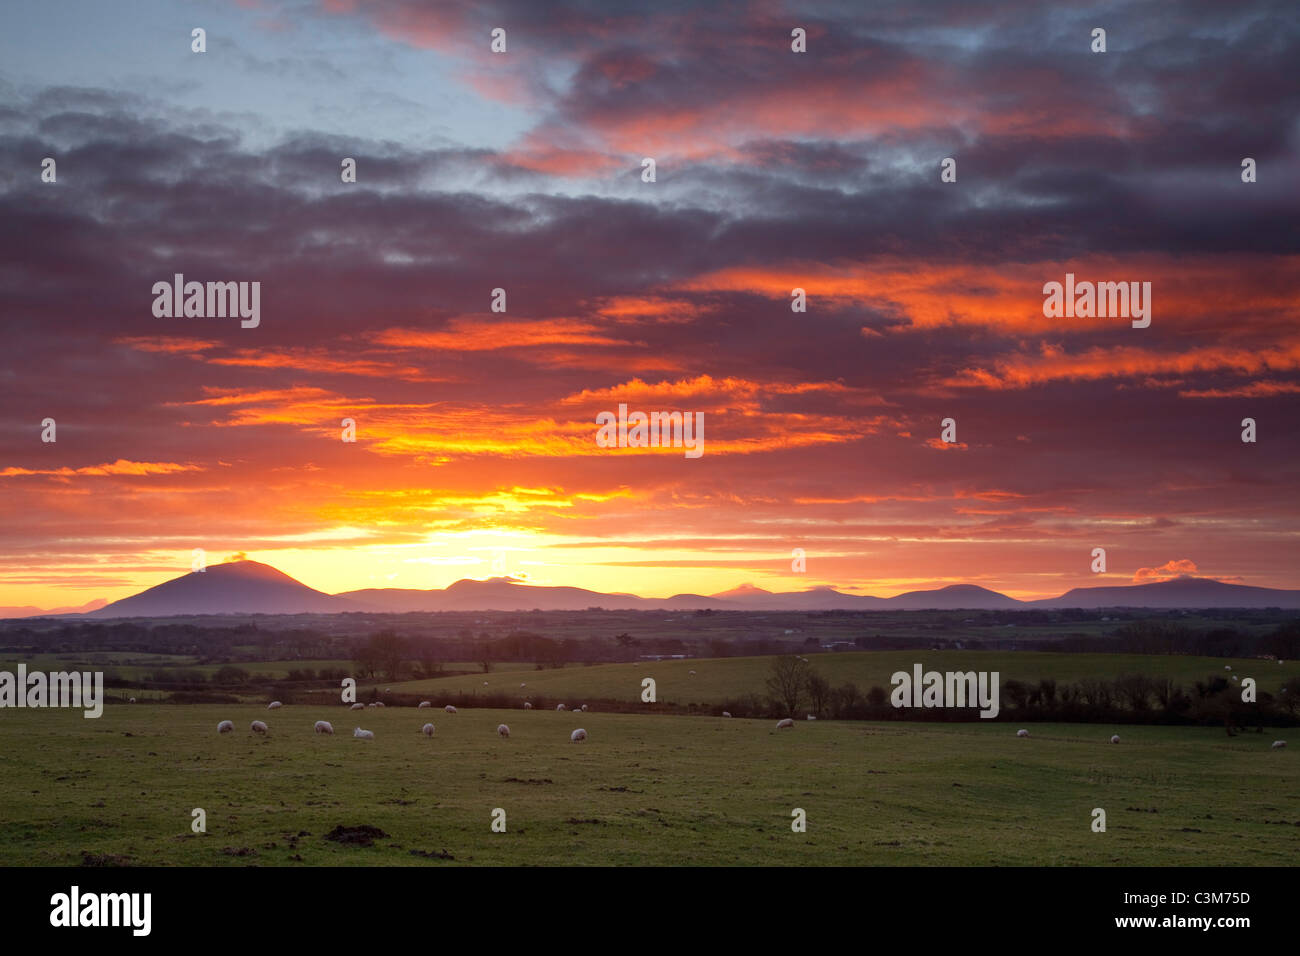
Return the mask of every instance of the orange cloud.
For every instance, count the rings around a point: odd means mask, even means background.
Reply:
[[[1196,576],[1198,572],[1197,564],[1188,559],[1175,559],[1155,568],[1146,567],[1137,569],[1132,582],[1138,584],[1165,581],[1184,575]]]

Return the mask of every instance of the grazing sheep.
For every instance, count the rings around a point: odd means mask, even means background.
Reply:
[[[377,701],[372,705],[379,708],[381,708],[385,707],[385,704],[381,701]]]
[[[372,702],[367,705],[370,708],[374,708],[378,705],[374,702]]]
[[[696,671],[692,669],[692,670],[688,671],[690,676],[694,676],[696,675]]]
[[[420,731],[427,737],[432,737],[435,731],[435,727],[433,723],[425,723]]]
[[[374,735],[373,731],[365,730],[357,726],[354,730],[354,738],[373,739]]]
[[[786,718],[779,721],[776,726],[777,729],[788,729],[793,728],[794,722],[792,718]]]
[[[426,700],[419,703],[417,709],[431,708],[432,706],[431,702]]]
[[[252,733],[266,734],[268,730],[267,724],[259,720],[251,721],[250,729]]]
[[[365,710],[365,705],[358,702],[351,705],[350,710]]]
[[[1230,671],[1232,670],[1232,666],[1226,665],[1224,667],[1225,670]]]
[[[585,740],[587,737],[587,733],[584,729],[580,728],[574,730],[571,734],[571,742],[579,742]]]
[[[723,711],[721,716],[725,718],[731,718],[732,714],[731,713],[727,711]]]
[[[277,709],[283,706],[281,701],[276,700],[271,702],[267,705],[267,710]]]
[[[488,686],[489,681],[484,681],[483,684],[483,686]]]
[[[519,686],[520,686],[520,688],[526,687],[526,682],[521,682]]]
[[[451,705],[447,705],[444,707],[444,711],[449,714],[456,714],[457,712],[456,708]]]
[[[805,717],[809,721],[814,721],[818,718],[814,715],[810,714]]]
[[[128,702],[132,704],[136,703],[136,699],[134,697],[130,697]]]
[[[1111,744],[1116,744],[1120,743],[1120,739],[1119,735],[1113,735],[1110,739]]]
[[[581,707],[581,712],[585,712],[588,710],[588,706],[584,703]]]
[[[523,705],[523,709],[532,709],[532,704],[529,702],[525,701]]]
[[[1027,729],[1019,729],[1016,734],[1017,737],[1028,737],[1029,733]]]
[[[1271,749],[1281,749],[1286,747],[1286,741],[1282,740],[1275,740],[1271,745]]]
[[[504,724],[500,724],[497,729],[497,732],[499,736],[508,738],[510,735],[510,731],[508,726]]]
[[[314,729],[316,734],[322,734],[333,735],[334,731],[331,723],[323,720],[319,720],[315,722]]]
[[[232,732],[234,728],[233,722],[229,720],[224,720],[218,723],[217,729],[218,733],[223,733]]]
[[[562,703],[556,706],[556,711],[563,711],[567,710],[567,706]]]

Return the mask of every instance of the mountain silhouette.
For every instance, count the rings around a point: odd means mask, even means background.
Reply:
[[[81,615],[90,618],[157,617],[210,614],[385,613],[472,611],[582,610],[586,609],[687,611],[706,608],[741,611],[907,610],[965,610],[1145,608],[1300,608],[1300,591],[1263,588],[1192,577],[1135,585],[1075,588],[1060,597],[1024,602],[978,585],[958,584],[931,590],[913,591],[887,598],[843,593],[827,586],[792,592],[771,592],[748,583],[713,595],[680,594],[667,598],[645,598],[632,594],[599,592],[575,587],[530,585],[514,578],[462,579],[443,589],[363,589],[331,595],[311,588],[268,565],[242,559],[184,575]],[[47,613],[32,608],[11,608],[23,617],[45,614],[74,615],[76,608]]]

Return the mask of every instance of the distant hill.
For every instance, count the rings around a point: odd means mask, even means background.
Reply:
[[[1212,579],[1183,576],[1171,580],[1139,585],[1085,588],[1076,588],[1057,598],[1029,602],[1028,606],[1058,608],[1078,608],[1091,609],[1107,607],[1186,608],[1252,608],[1273,607],[1291,609],[1300,608],[1300,591],[1265,588],[1227,583]]]
[[[100,597],[80,606],[58,607],[48,610],[30,606],[0,607],[0,619],[8,619],[32,617],[48,617],[66,615],[80,615],[106,606],[108,602]]]
[[[681,594],[666,598],[644,598],[633,594],[607,593],[572,587],[535,586],[507,577],[458,581],[443,589],[362,589],[332,595],[317,591],[268,565],[250,560],[211,566],[205,572],[186,574],[127,598],[84,612],[89,618],[160,617],[203,614],[386,613],[472,611],[584,610],[595,606],[610,610],[686,610],[705,609],[751,611],[905,610],[993,610],[1120,607],[1170,609],[1279,607],[1300,610],[1300,591],[1263,588],[1190,577],[1139,585],[1076,588],[1057,598],[1023,602],[981,586],[966,584],[909,592],[888,598],[843,593],[827,586],[792,592],[773,592],[747,584],[713,595]],[[48,612],[26,607],[0,609],[0,616],[18,617],[78,613],[77,608]]]
[[[270,566],[258,562],[245,560],[210,566],[204,572],[191,572],[86,614],[90,618],[147,617],[242,613],[288,614],[305,613],[334,613],[375,610],[362,604],[315,590]]]

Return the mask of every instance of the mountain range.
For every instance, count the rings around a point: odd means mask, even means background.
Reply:
[[[1146,584],[1076,588],[1056,598],[1023,602],[977,585],[959,584],[932,590],[908,592],[888,598],[848,594],[824,586],[796,592],[771,592],[748,584],[712,595],[681,594],[666,598],[643,598],[632,594],[599,592],[573,587],[533,586],[511,578],[463,579],[443,589],[361,589],[332,595],[311,588],[267,564],[242,559],[186,574],[105,606],[88,605],[45,612],[35,608],[0,608],[0,617],[79,616],[94,619],[133,617],[137,618],[219,614],[384,613],[471,611],[582,610],[596,606],[608,610],[657,610],[688,611],[696,609],[759,611],[888,610],[992,610],[1132,607],[1186,609],[1239,607],[1300,609],[1300,591],[1255,587],[1187,576]]]

